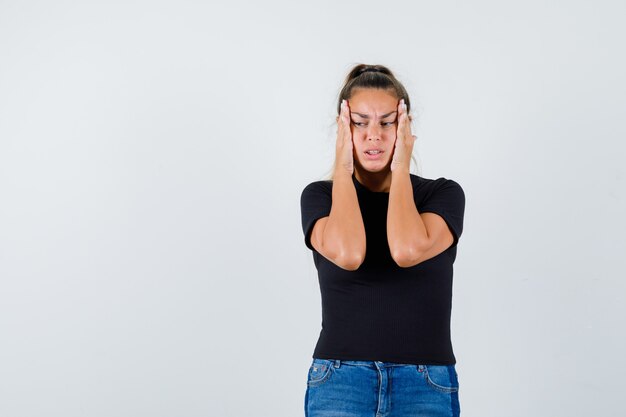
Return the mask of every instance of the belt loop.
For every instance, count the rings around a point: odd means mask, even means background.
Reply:
[[[341,360],[337,359],[335,359],[334,363],[334,367],[337,368],[339,368],[341,364]]]

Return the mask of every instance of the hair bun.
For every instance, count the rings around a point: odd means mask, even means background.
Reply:
[[[361,74],[367,72],[382,72],[379,68],[375,67],[364,67],[360,72]]]
[[[354,66],[349,72],[346,77],[338,98],[337,111],[337,115],[341,114],[341,101],[345,99],[351,99],[354,89],[372,88],[386,90],[393,93],[397,99],[404,99],[407,106],[407,110],[410,111],[411,107],[408,95],[404,87],[395,77],[395,76],[389,68],[383,65],[376,65],[361,63]],[[367,75],[363,74],[371,73]],[[375,73],[379,75],[371,74]]]

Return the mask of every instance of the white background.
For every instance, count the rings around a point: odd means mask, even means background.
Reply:
[[[302,416],[306,377],[321,324],[320,294],[311,253],[304,245],[299,206],[302,188],[326,175],[334,159],[336,97],[346,74],[355,63],[386,64],[408,88],[415,117],[417,173],[428,178],[446,177],[459,181],[466,194],[465,225],[456,260],[451,331],[459,376],[461,409],[464,417],[614,415],[622,403],[626,344],[623,321],[626,316],[624,153],[626,107],[624,3],[620,1],[335,2],[229,1],[223,4],[196,1],[50,2],[0,1],[0,416],[218,416],[223,417]]]

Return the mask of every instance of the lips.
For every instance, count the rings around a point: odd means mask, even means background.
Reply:
[[[379,153],[371,154],[367,153],[367,151],[364,151],[365,157],[366,159],[370,160],[374,160],[382,158],[382,156],[384,153],[384,151],[380,149],[374,148],[370,150],[377,150],[381,151]]]

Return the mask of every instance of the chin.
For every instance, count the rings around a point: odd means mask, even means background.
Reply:
[[[368,163],[370,161],[366,161],[365,164],[360,164],[360,168],[365,171],[370,172],[379,172],[387,170],[391,169],[390,168],[390,166],[389,161],[385,161],[385,163],[372,164]]]

